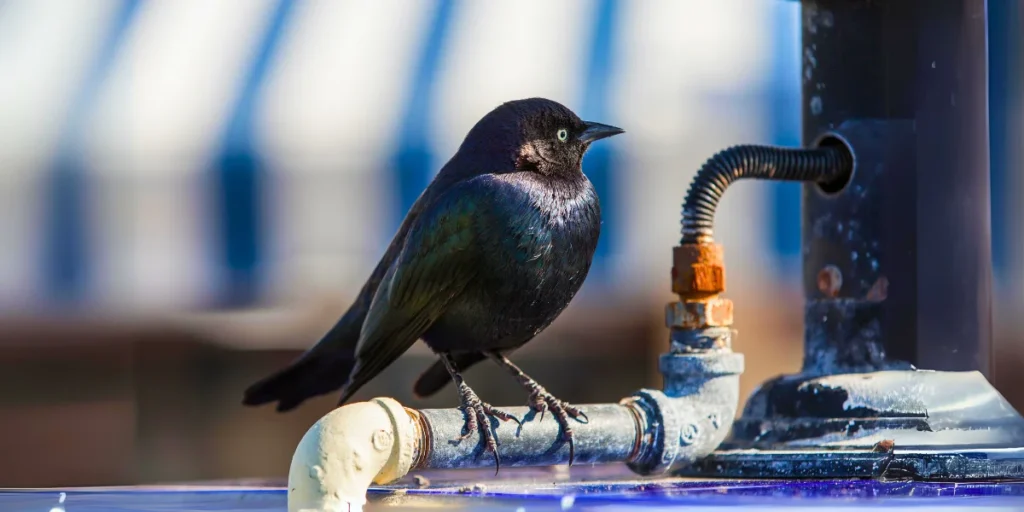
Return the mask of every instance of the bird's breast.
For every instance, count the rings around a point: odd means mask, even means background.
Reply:
[[[520,180],[493,197],[493,224],[478,236],[482,257],[476,278],[426,337],[427,343],[437,351],[471,342],[495,349],[517,347],[548,326],[566,307],[580,288],[589,271],[600,232],[600,207],[591,185],[585,181],[577,186],[551,187]]]
[[[503,300],[519,306],[524,310],[540,314],[550,310],[560,311],[578,290],[588,273],[598,240],[600,229],[600,206],[593,188],[583,177],[579,183],[547,183],[525,182],[519,196],[505,203],[505,228],[500,244],[503,248],[490,263],[497,286],[491,289]]]

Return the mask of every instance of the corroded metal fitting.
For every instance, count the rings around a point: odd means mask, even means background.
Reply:
[[[724,249],[720,244],[708,243],[694,243],[673,247],[672,289],[684,302],[697,301],[704,301],[713,298],[725,290],[725,274]]]
[[[666,307],[666,326],[675,329],[701,329],[709,327],[727,327],[733,325],[733,304],[731,300],[719,297],[715,297],[705,301],[677,302],[669,303]]]

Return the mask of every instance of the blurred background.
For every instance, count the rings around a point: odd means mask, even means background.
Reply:
[[[592,148],[583,166],[601,196],[605,223],[593,270],[578,298],[542,338],[515,355],[518,363],[558,396],[574,402],[614,401],[642,386],[657,386],[656,355],[668,346],[662,306],[671,299],[669,276],[671,248],[678,240],[680,203],[694,171],[715,152],[735,143],[800,144],[800,4],[781,0],[574,0],[570,1],[342,0],[92,0],[0,0],[0,486],[115,484],[285,476],[294,446],[308,427],[336,403],[332,394],[286,415],[239,405],[246,385],[287,363],[318,339],[350,304],[412,202],[476,120],[503,101],[540,95],[564,103],[586,119],[622,126],[628,133]],[[743,396],[768,377],[798,369],[801,360],[800,191],[795,184],[740,183],[725,196],[715,230],[725,247],[739,335],[734,348],[746,355]],[[1009,140],[1001,128],[1022,114],[1020,69],[1005,64],[1020,58],[1018,46],[992,46],[993,237],[996,262],[996,385],[1019,409],[1024,408],[1024,352],[1012,344],[1023,332],[1024,228],[1024,178],[1003,163],[1024,141]],[[426,402],[411,397],[411,382],[433,359],[419,344],[355,397],[392,396],[414,407],[451,407],[458,402],[449,390]],[[504,375],[478,367],[466,377],[483,398],[497,405],[525,404],[525,395]],[[993,25],[990,37],[1017,37]]]

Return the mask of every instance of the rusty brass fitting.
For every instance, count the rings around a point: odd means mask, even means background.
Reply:
[[[717,327],[730,327],[733,322],[733,303],[729,300],[718,296],[725,290],[724,248],[719,244],[711,243],[691,243],[673,248],[672,289],[682,300],[666,305],[666,324],[669,328],[677,330],[698,330]]]
[[[677,294],[683,302],[698,301],[707,301],[725,291],[725,276],[724,249],[720,244],[712,243],[694,243],[673,247],[672,287],[673,292]]]

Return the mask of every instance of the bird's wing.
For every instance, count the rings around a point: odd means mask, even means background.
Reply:
[[[481,176],[454,186],[431,206],[422,212],[411,229],[400,254],[383,279],[371,304],[356,351],[357,363],[342,396],[341,403],[405,352],[444,312],[449,304],[476,275],[479,266],[477,240],[480,227],[486,225],[491,209],[493,177]]]

